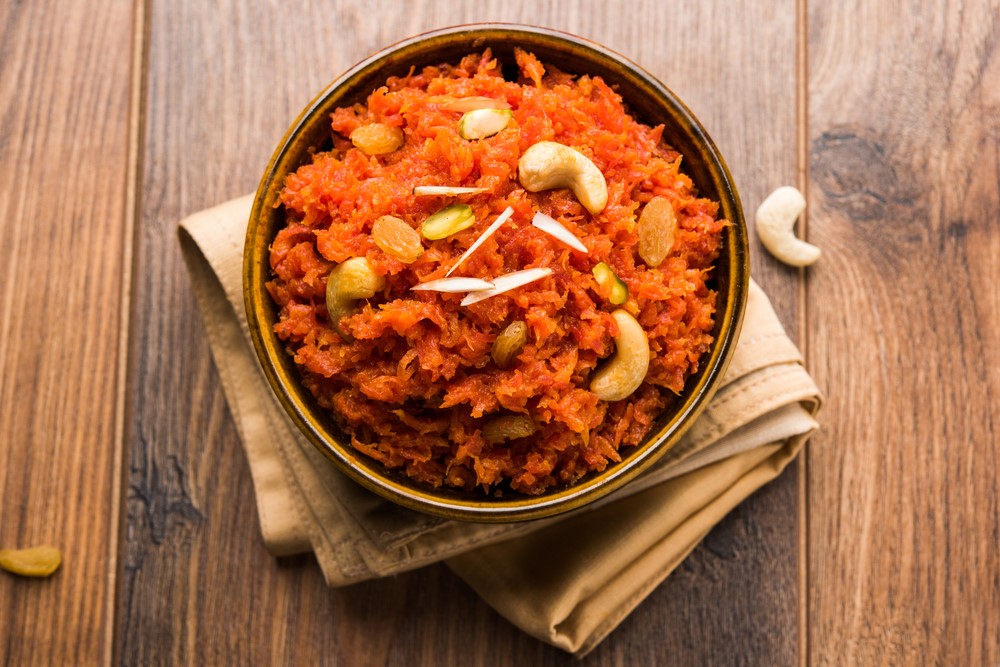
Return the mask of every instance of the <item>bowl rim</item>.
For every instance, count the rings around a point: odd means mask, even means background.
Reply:
[[[562,31],[524,24],[488,22],[457,25],[421,33],[384,47],[346,70],[310,101],[286,132],[270,160],[256,192],[245,236],[243,263],[243,296],[251,339],[264,376],[286,413],[310,442],[351,479],[384,498],[411,509],[446,518],[483,522],[509,522],[547,517],[580,507],[613,492],[643,472],[670,450],[712,399],[731,360],[741,328],[749,287],[749,249],[747,229],[739,196],[725,161],[705,129],[680,98],[655,77],[628,58],[590,40]],[[276,311],[264,286],[270,271],[267,249],[272,239],[260,238],[264,210],[273,207],[285,175],[280,168],[301,145],[296,141],[337,90],[345,90],[418,47],[437,42],[444,46],[459,39],[468,40],[470,50],[479,42],[516,38],[547,41],[615,67],[635,80],[630,83],[654,94],[657,105],[669,108],[672,117],[699,148],[715,186],[721,210],[730,223],[723,236],[729,247],[728,285],[719,291],[719,298],[728,297],[715,316],[722,319],[718,333],[691,386],[686,386],[680,407],[656,433],[651,432],[620,461],[571,485],[537,496],[472,499],[442,495],[440,489],[420,488],[381,473],[380,465],[341,441],[311,413],[315,403],[297,375],[291,374],[289,355],[267,319],[267,311]]]

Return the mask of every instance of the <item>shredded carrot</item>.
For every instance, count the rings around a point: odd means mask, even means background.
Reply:
[[[538,494],[574,482],[621,459],[622,449],[639,444],[657,417],[678,395],[712,342],[716,295],[709,285],[726,221],[718,218],[718,203],[697,196],[690,178],[681,171],[681,156],[661,140],[662,127],[646,127],[628,114],[619,95],[599,77],[566,75],[523,51],[517,53],[520,80],[505,81],[499,62],[488,51],[390,79],[361,105],[336,110],[331,117],[333,147],[287,177],[281,198],[288,222],[272,242],[270,294],[281,311],[276,331],[301,369],[303,381],[322,407],[333,412],[359,451],[422,482],[490,493]],[[524,149],[542,140],[576,146],[600,168],[609,184],[607,208],[593,217],[566,188],[528,194],[517,180],[517,162]],[[422,240],[425,251],[409,265],[384,253],[371,239],[372,223],[382,215],[394,215],[419,230],[421,221],[456,199],[411,194],[420,184],[487,188],[486,192],[460,196],[476,213],[475,225],[441,240]],[[614,352],[615,321],[609,313],[622,306],[633,313],[648,335],[652,358],[645,381],[632,396],[609,405],[587,389],[594,369]],[[487,280],[526,268],[547,267],[554,273],[524,286],[462,308],[462,294],[409,290],[413,285],[442,277],[508,205],[515,214],[466,259],[455,274]],[[365,256],[378,273],[387,277],[385,289],[338,322],[347,337],[339,335],[325,307],[325,278],[338,262]],[[638,256],[635,222],[643,204],[658,195],[673,201],[679,223],[673,250],[659,267],[647,267]],[[511,107],[514,119],[498,135],[467,142],[458,135],[459,116],[440,101],[471,96],[499,99]],[[405,145],[388,155],[368,156],[353,148],[347,137],[358,126],[376,122],[403,128]],[[491,417],[526,413],[540,428],[532,437],[489,445],[481,434]],[[499,369],[489,355],[496,336],[514,319],[528,324],[528,341],[507,369]],[[609,304],[590,270],[605,261],[628,287],[629,301],[621,306]],[[582,241],[590,253],[577,252],[530,225],[535,211],[556,219]]]

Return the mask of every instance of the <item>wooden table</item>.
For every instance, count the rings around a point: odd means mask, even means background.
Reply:
[[[551,665],[575,661],[511,627],[444,567],[330,591],[311,558],[271,559],[258,536],[250,476],[213,365],[178,248],[175,223],[184,215],[252,190],[283,130],[310,98],[345,68],[384,45],[432,27],[484,20],[522,21],[562,29],[602,42],[649,69],[690,104],[728,159],[749,214],[779,184],[797,184],[810,198],[804,234],[825,251],[821,262],[806,271],[782,267],[754,241],[752,266],[828,398],[820,431],[796,465],[734,512],[584,663],[625,665],[1000,664],[1000,408],[1000,2],[991,0],[905,2],[788,0],[636,2],[338,2],[37,0],[0,5],[0,547],[53,543],[66,553],[63,568],[49,581],[0,576],[0,665],[126,664]]]

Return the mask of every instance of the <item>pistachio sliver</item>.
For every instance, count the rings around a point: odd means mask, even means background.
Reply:
[[[596,280],[601,287],[611,303],[618,306],[628,300],[628,289],[626,283],[620,279],[610,266],[606,262],[601,262],[593,268],[592,272]]]
[[[475,109],[464,114],[459,121],[458,130],[461,137],[468,140],[475,140],[489,137],[498,133],[507,126],[513,115],[511,111],[506,109]]]
[[[475,216],[471,206],[456,203],[448,206],[427,218],[422,224],[421,231],[424,237],[430,240],[438,240],[448,237],[473,225],[475,221]]]

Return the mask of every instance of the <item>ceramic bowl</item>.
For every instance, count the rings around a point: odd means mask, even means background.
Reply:
[[[737,191],[720,153],[691,111],[661,82],[625,58],[597,44],[571,35],[537,27],[502,24],[476,24],[442,29],[401,41],[360,62],[334,81],[308,105],[286,133],[266,169],[257,192],[247,230],[243,272],[245,304],[254,345],[266,378],[286,411],[303,434],[345,474],[372,491],[405,507],[453,519],[499,522],[540,518],[580,507],[621,487],[647,468],[672,447],[708,403],[724,373],[740,329],[748,288],[748,248],[746,227]],[[726,228],[713,282],[719,296],[714,344],[676,403],[661,415],[644,441],[634,448],[622,450],[623,460],[568,486],[536,496],[488,497],[423,486],[355,451],[332,417],[317,405],[273,329],[278,313],[264,285],[271,278],[267,249],[284,221],[283,209],[275,206],[286,176],[310,159],[310,149],[329,140],[329,114],[337,107],[361,102],[391,75],[403,75],[412,67],[456,61],[466,54],[488,47],[504,61],[511,61],[515,45],[570,73],[599,75],[618,90],[632,114],[649,125],[664,124],[664,139],[684,155],[683,170],[692,178],[701,195],[721,202],[720,215],[734,223]]]

